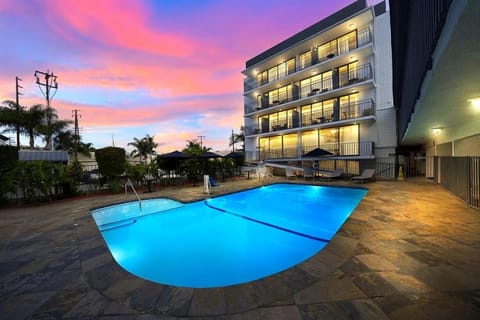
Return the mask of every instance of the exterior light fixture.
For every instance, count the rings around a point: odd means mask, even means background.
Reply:
[[[476,110],[480,110],[480,97],[475,97],[477,98],[468,99],[468,103],[469,101],[470,103]]]
[[[356,56],[352,56],[354,55],[350,56],[350,60],[352,61],[356,59]]]
[[[432,128],[432,133],[435,135],[437,135],[441,133],[443,129],[444,128],[438,127],[436,128]]]
[[[355,28],[355,24],[354,23],[350,23],[348,26],[349,29],[354,29]]]

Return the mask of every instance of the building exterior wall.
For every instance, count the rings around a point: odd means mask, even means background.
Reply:
[[[375,165],[374,157],[391,155],[396,150],[395,110],[393,104],[390,37],[390,19],[384,3],[369,8],[364,1],[358,1],[247,61],[244,72],[245,139],[246,161],[272,160],[286,162],[301,161],[305,153],[317,147],[328,150],[335,155],[333,165],[356,168]]]
[[[480,155],[480,134],[464,138],[457,140],[454,141],[454,155],[457,156],[475,156],[479,157]]]

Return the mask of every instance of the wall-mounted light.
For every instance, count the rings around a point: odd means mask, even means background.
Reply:
[[[442,127],[438,127],[436,128],[432,128],[432,133],[435,135],[437,135],[441,133],[443,129]]]
[[[480,110],[480,97],[475,97],[477,98],[468,99],[468,103],[469,101],[471,105],[472,105],[474,109],[479,110]]]
[[[353,61],[356,59],[356,56],[352,55],[351,57],[350,55],[350,60]]]

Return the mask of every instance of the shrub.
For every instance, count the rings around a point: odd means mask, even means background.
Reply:
[[[123,148],[111,147],[104,148],[95,150],[95,155],[99,170],[102,176],[106,178],[111,190],[114,191],[118,191],[120,188],[119,177],[125,172],[126,164],[126,153]]]

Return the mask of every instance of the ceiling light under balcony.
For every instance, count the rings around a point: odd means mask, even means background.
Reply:
[[[348,26],[349,29],[354,29],[356,25],[354,24],[356,23],[350,23]]]
[[[438,127],[436,128],[432,128],[432,133],[435,135],[437,135],[441,133],[443,129],[442,127]]]
[[[470,103],[475,110],[480,110],[480,97],[475,97],[477,98],[468,99],[468,103],[469,101]]]

